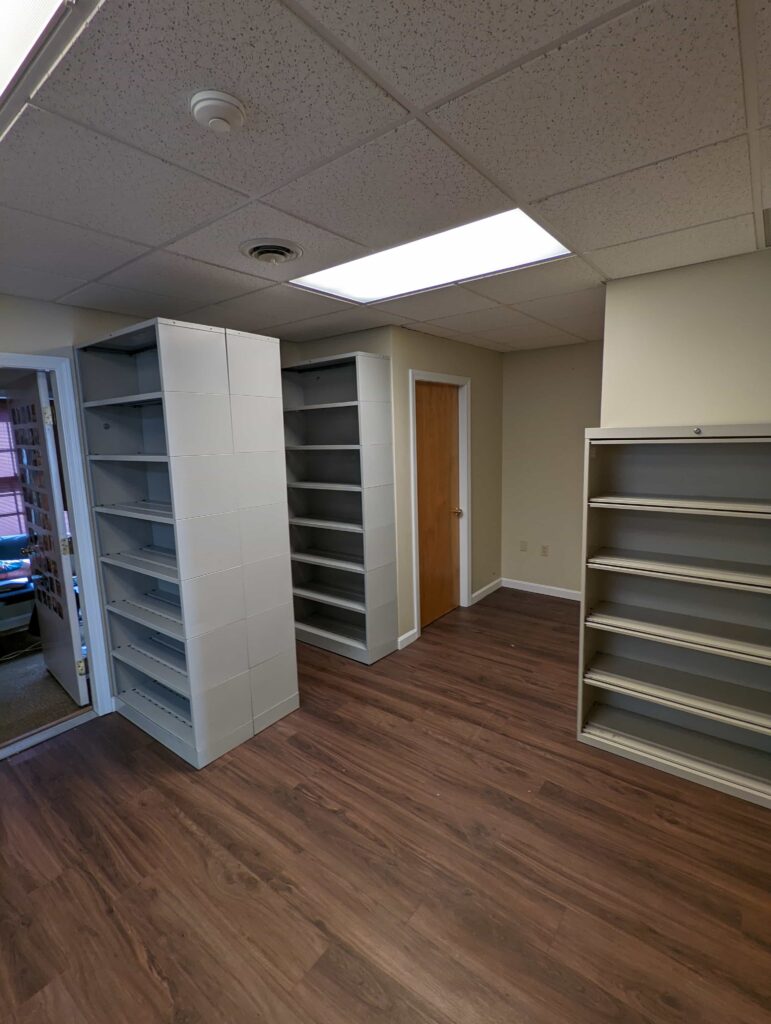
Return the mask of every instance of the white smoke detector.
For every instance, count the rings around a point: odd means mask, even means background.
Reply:
[[[234,97],[228,94],[213,90],[203,90],[193,96],[190,103],[190,110],[196,122],[205,128],[219,135],[226,135],[243,127],[245,120],[245,110],[242,103]]]

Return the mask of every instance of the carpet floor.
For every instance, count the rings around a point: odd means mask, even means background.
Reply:
[[[31,652],[4,662],[0,659],[0,746],[38,729],[46,727],[68,716],[79,709],[75,703],[46,669],[42,653],[33,649],[38,645],[36,639],[24,631],[0,635],[0,658],[33,647]]]

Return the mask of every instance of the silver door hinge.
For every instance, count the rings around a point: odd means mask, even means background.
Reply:
[[[74,555],[74,546],[72,537],[68,536],[60,539],[60,550],[62,555]]]
[[[45,426],[53,426],[54,421],[52,409],[50,405],[46,405],[42,410],[43,420]]]
[[[79,677],[83,677],[88,674],[88,670],[87,659],[83,658],[76,662],[76,672]]]

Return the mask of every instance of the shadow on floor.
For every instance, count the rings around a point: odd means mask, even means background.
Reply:
[[[20,655],[8,661],[0,661],[0,746],[27,734],[55,723],[80,709],[59,684],[47,671],[37,639],[24,630],[15,633],[0,635],[0,659],[16,653]]]

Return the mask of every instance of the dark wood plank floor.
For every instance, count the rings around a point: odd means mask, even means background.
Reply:
[[[474,608],[456,611],[430,628],[418,643],[368,669],[310,648],[301,649],[302,710],[197,774],[115,715],[86,725],[0,766],[2,829],[0,859],[0,1020],[17,1024],[372,1024],[563,1024],[769,1024],[771,1009],[771,813],[576,744],[573,733],[578,608],[570,602],[500,591]]]

